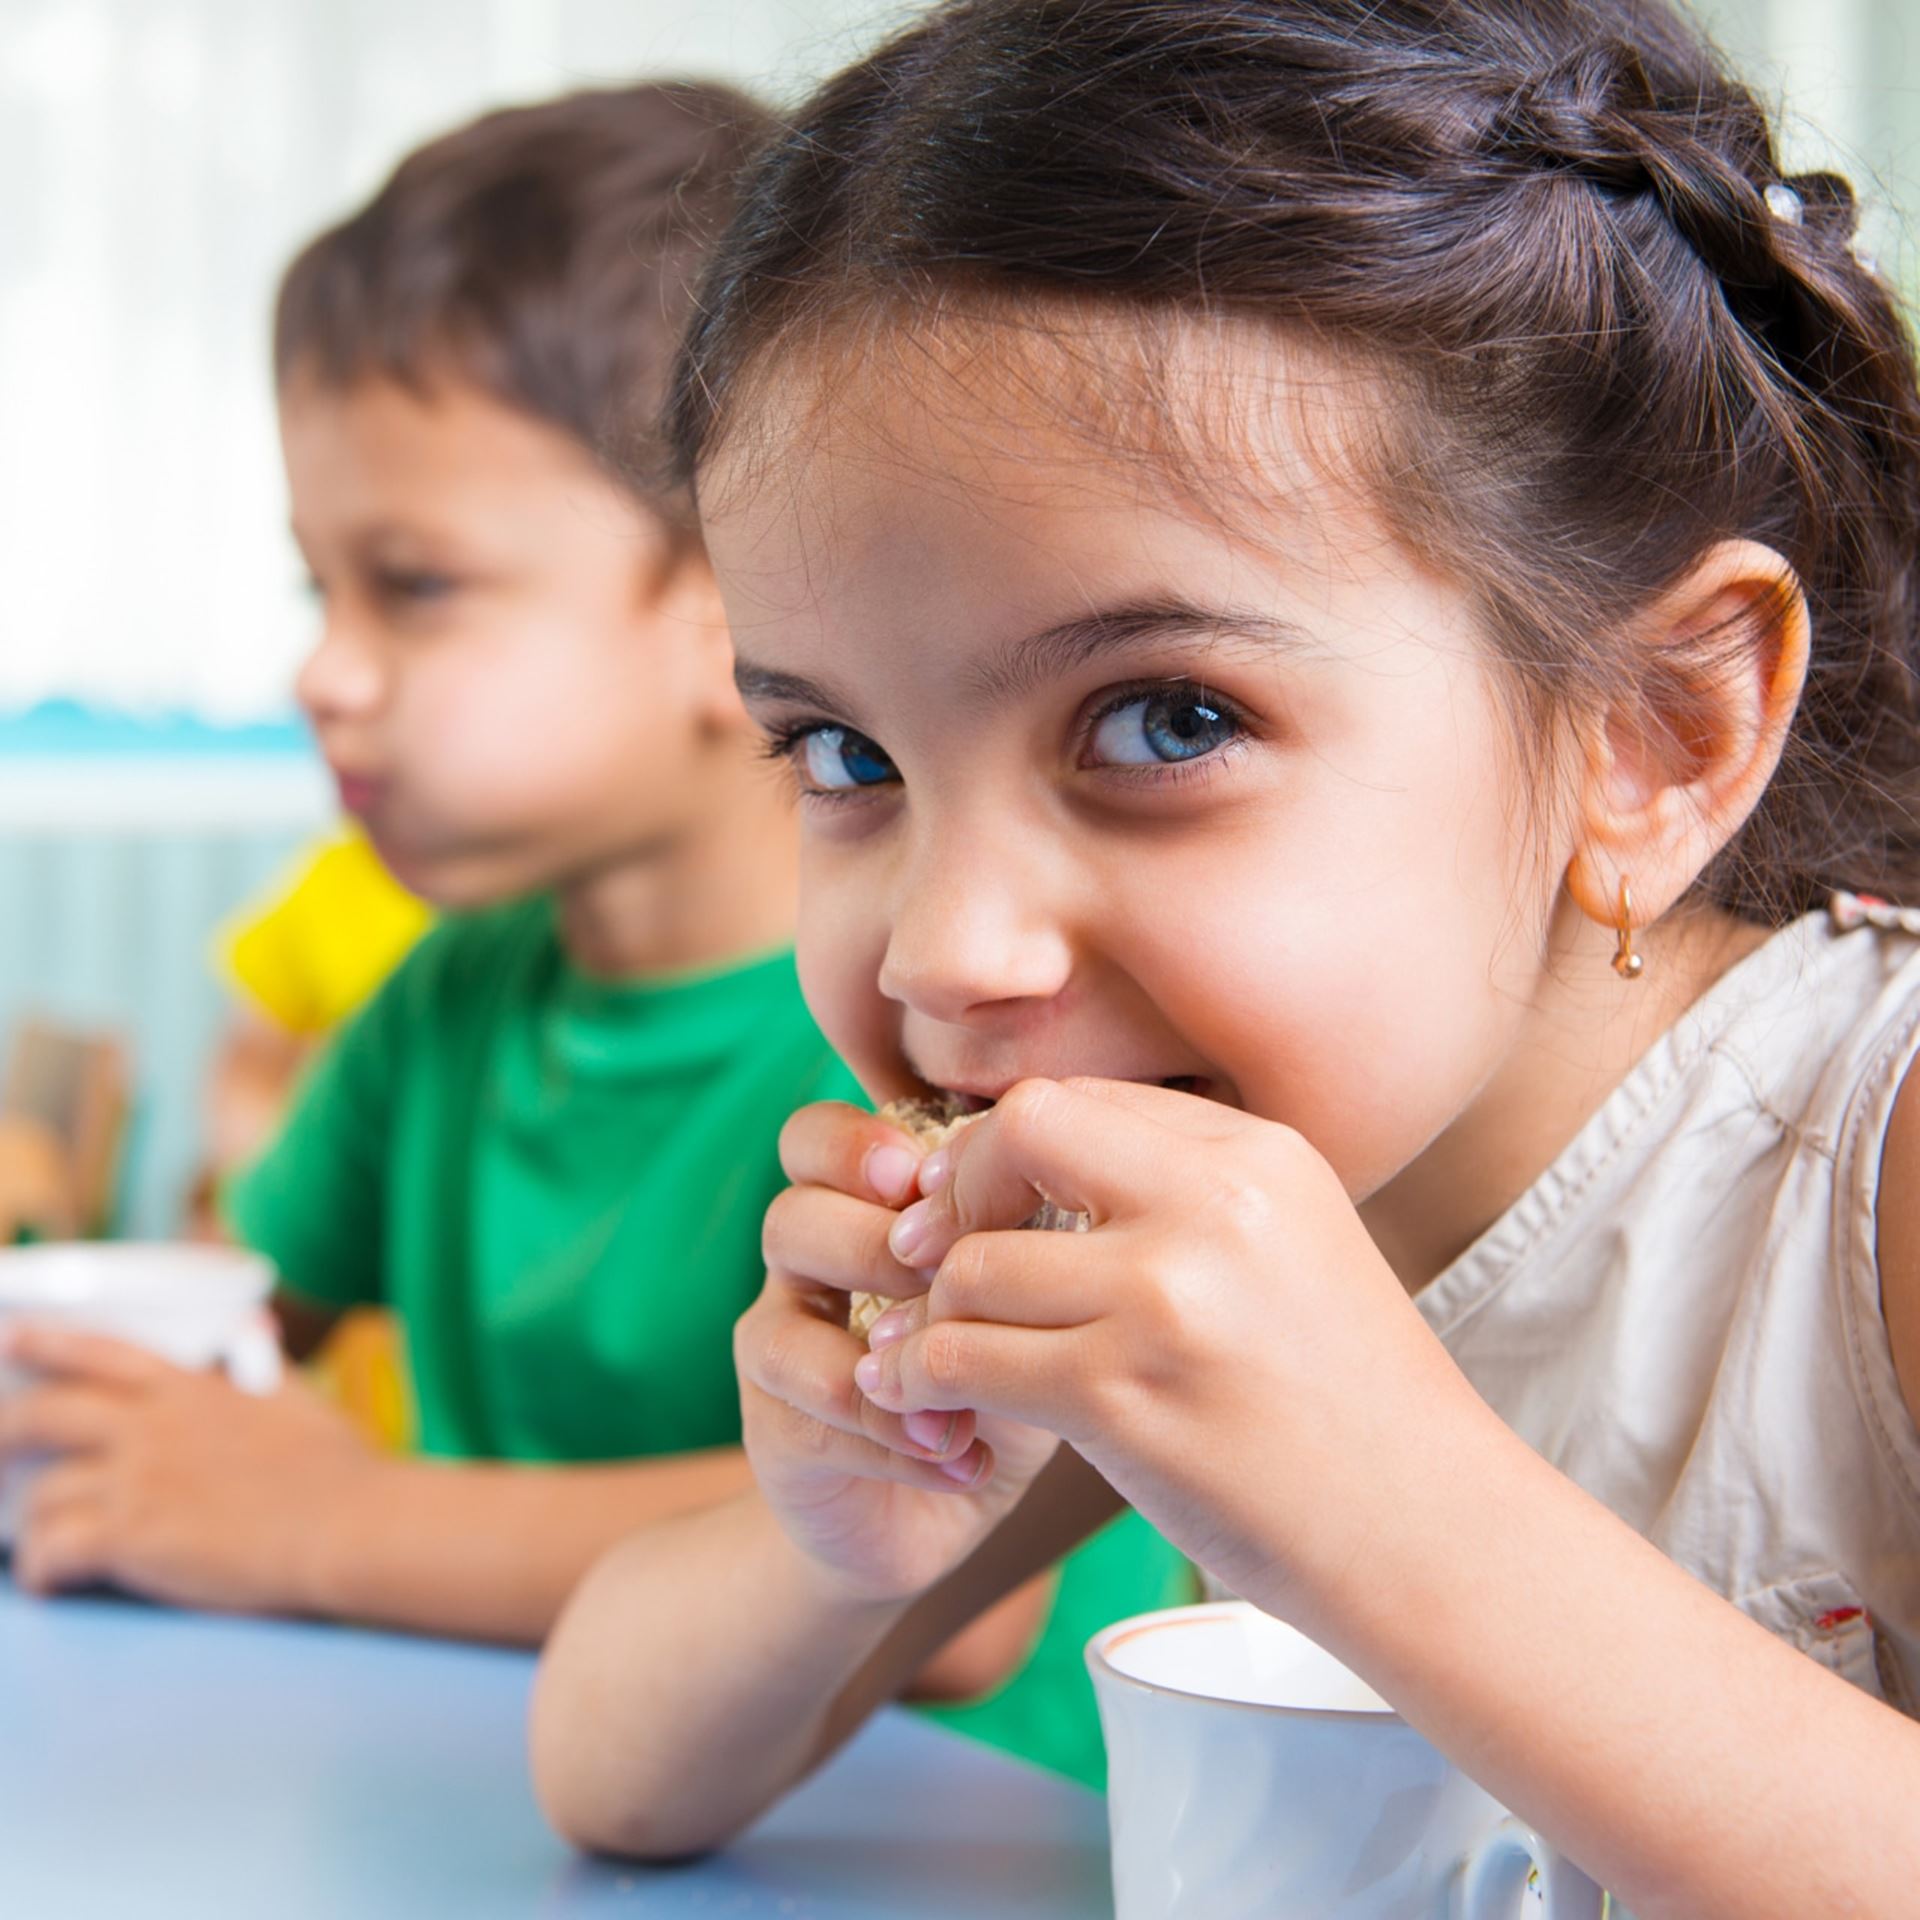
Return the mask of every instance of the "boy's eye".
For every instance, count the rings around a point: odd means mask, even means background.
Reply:
[[[798,743],[808,783],[818,791],[839,791],[882,784],[898,779],[897,769],[879,745],[863,735],[841,727],[815,727],[806,732]]]
[[[449,575],[422,570],[389,570],[379,576],[380,591],[389,599],[415,604],[428,603],[446,598],[454,591],[455,582]]]
[[[1127,700],[1101,717],[1090,738],[1089,759],[1093,764],[1142,765],[1175,763],[1197,759],[1230,742],[1241,730],[1235,718],[1197,689],[1172,688]]]

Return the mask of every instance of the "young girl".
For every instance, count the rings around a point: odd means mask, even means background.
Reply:
[[[1911,354],[1888,291],[1851,250],[1852,198],[1834,177],[1782,178],[1762,111],[1673,13],[1636,0],[960,0],[830,83],[757,170],[685,352],[672,419],[729,607],[742,690],[806,795],[800,970],[823,1027],[875,1096],[937,1087],[991,1112],[922,1164],[875,1118],[815,1107],[788,1125],[766,1290],[737,1337],[757,1495],[638,1535],[589,1578],[551,1647],[535,1714],[535,1767],[548,1810],[579,1841],[659,1855],[719,1842],[831,1750],[930,1644],[1125,1499],[1230,1587],[1313,1634],[1641,1915],[1912,1914],[1919,1895],[1920,1585],[1920,944],[1899,916],[1838,890],[1919,895],[1920,413]],[[1085,1235],[1015,1232],[1043,1197],[1092,1216]],[[898,1297],[866,1343],[844,1330],[849,1289]]]

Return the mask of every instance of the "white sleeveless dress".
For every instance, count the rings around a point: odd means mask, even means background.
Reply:
[[[1731,970],[1643,1057],[1551,1167],[1473,1246],[1417,1297],[1421,1311],[1489,1404],[1552,1464],[1766,1628],[1907,1713],[1920,1713],[1920,1438],[1902,1400],[1880,1307],[1875,1224],[1882,1147],[1894,1100],[1920,1046],[1920,916],[1866,909],[1842,895],[1831,910],[1795,921]]]

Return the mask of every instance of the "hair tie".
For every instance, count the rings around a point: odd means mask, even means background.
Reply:
[[[1776,182],[1764,188],[1763,199],[1770,213],[1784,224],[1797,227],[1804,223],[1804,201],[1799,193],[1783,182]]]

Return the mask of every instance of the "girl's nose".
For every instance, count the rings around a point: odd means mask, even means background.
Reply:
[[[882,994],[932,1019],[953,1024],[986,1007],[1051,999],[1064,991],[1073,969],[1072,943],[1058,908],[1060,891],[1033,850],[1010,845],[988,854],[977,845],[962,854],[949,841],[922,849],[905,872],[878,981]]]
[[[299,669],[295,684],[296,699],[313,722],[363,718],[377,710],[385,697],[385,676],[376,650],[360,639],[346,621],[330,614],[318,640]]]

